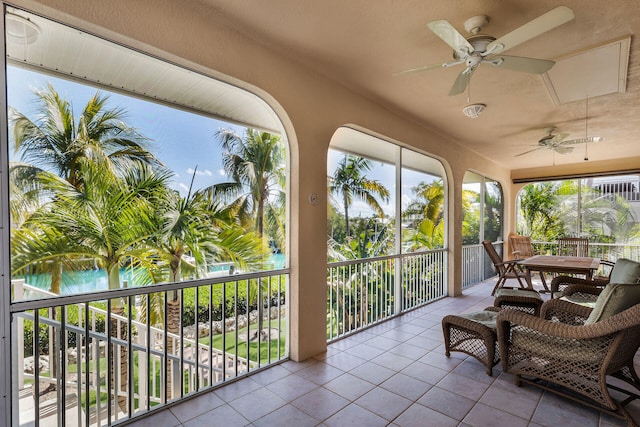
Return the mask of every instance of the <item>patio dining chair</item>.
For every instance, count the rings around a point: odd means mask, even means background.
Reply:
[[[588,238],[576,237],[562,237],[557,240],[558,245],[557,254],[561,256],[589,257],[589,242]]]
[[[534,251],[533,245],[530,236],[513,235],[509,237],[509,243],[512,255],[516,259],[522,259],[530,257],[536,255]]]
[[[534,251],[533,245],[530,236],[513,235],[509,237],[509,243],[512,254],[514,258],[519,260],[531,257],[538,254]],[[540,279],[545,289],[547,288],[544,272],[539,270]]]
[[[497,289],[504,285],[508,279],[517,279],[521,288],[527,287],[525,272],[522,270],[518,264],[518,260],[511,260],[503,261],[502,259],[495,249],[493,245],[489,240],[484,240],[482,244],[496,270],[498,277],[496,284],[491,294],[494,295]]]

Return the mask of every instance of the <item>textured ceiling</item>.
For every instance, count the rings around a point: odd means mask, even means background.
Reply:
[[[487,104],[487,108],[478,119],[466,118],[462,112],[469,93],[448,97],[448,92],[462,66],[442,68],[394,77],[399,71],[452,60],[452,49],[425,27],[428,22],[440,19],[448,20],[465,37],[464,21],[475,15],[488,15],[490,20],[482,32],[498,38],[561,4],[550,0],[459,0],[455,1],[329,0],[316,1],[284,0],[202,0],[239,31],[349,87],[353,90],[400,113],[411,117],[511,169],[548,166],[583,162],[584,146],[578,144],[572,154],[559,155],[545,149],[518,157],[514,156],[533,147],[551,125],[575,138],[585,137],[585,100],[579,100],[555,106],[541,76],[499,69],[483,64],[472,75],[470,87],[470,102]],[[640,47],[633,38],[640,30],[640,15],[637,0],[612,0],[604,3],[593,0],[567,0],[561,3],[574,11],[575,19],[509,50],[505,54],[553,60],[596,47],[620,38],[632,36],[625,93],[615,93],[589,98],[589,134],[605,137],[603,142],[589,144],[589,159],[606,160],[640,155]],[[607,69],[619,64],[597,64]]]

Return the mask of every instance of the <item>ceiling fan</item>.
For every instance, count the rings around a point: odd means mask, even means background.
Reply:
[[[545,129],[546,135],[538,141],[536,148],[524,152],[516,155],[516,157],[524,155],[542,149],[549,149],[560,154],[566,154],[571,153],[574,149],[573,145],[600,141],[604,138],[597,136],[593,136],[568,140],[566,138],[570,135],[567,133],[554,134],[556,127],[549,127]]]
[[[471,34],[467,39],[461,34],[446,20],[438,20],[427,23],[427,27],[446,43],[453,48],[454,61],[420,67],[403,71],[395,75],[400,75],[439,68],[446,68],[461,64],[466,66],[458,75],[449,93],[450,97],[464,92],[469,83],[472,73],[482,63],[488,63],[496,67],[517,71],[538,74],[544,73],[554,65],[554,61],[523,57],[501,55],[501,53],[565,23],[573,19],[574,15],[572,10],[565,6],[559,6],[497,39],[491,36],[479,33],[488,22],[489,18],[483,15],[472,17],[464,23],[465,30]]]

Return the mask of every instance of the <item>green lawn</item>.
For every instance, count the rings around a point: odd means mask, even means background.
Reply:
[[[270,342],[253,340],[249,344],[249,359],[255,362],[258,362],[258,346],[260,350],[260,365],[269,363],[269,346],[270,350],[271,361],[278,360],[278,354],[281,357],[285,356],[287,340],[286,329],[286,319],[281,319],[280,322],[276,319],[263,323],[263,328],[267,328],[267,324],[271,328],[279,328],[280,332],[279,339],[272,339]],[[220,350],[224,349],[227,353],[236,355],[242,358],[247,358],[247,328],[243,328],[237,331],[238,339],[236,343],[236,331],[228,332],[224,334],[217,334],[212,336],[211,344],[213,348]],[[258,326],[255,324],[250,326],[250,336],[254,333]],[[207,345],[209,337],[204,337],[199,340],[200,343]],[[224,338],[224,347],[223,344],[223,336]]]

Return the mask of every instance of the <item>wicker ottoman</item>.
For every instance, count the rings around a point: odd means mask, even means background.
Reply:
[[[483,311],[454,315],[447,315],[442,320],[446,356],[450,357],[450,351],[456,351],[465,353],[475,358],[485,365],[487,374],[491,376],[493,367],[500,361],[497,346],[496,323],[496,318],[499,310],[493,310],[491,307]]]
[[[539,316],[540,311],[543,301],[539,293],[533,290],[523,289],[501,288],[496,292],[496,296],[494,302],[494,307],[500,308],[508,308],[520,310],[536,316]]]

